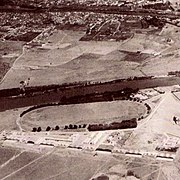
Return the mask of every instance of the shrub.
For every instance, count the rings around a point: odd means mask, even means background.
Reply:
[[[55,130],[59,130],[61,128],[58,126],[59,125],[55,126]]]
[[[36,132],[37,130],[38,129],[34,127],[32,130],[32,132]]]
[[[40,132],[42,130],[41,127],[38,127],[37,132]]]
[[[46,131],[50,131],[51,129],[52,128],[48,126],[46,129]]]
[[[86,125],[88,124],[83,124],[83,128],[86,128]]]
[[[73,129],[73,125],[71,123],[69,126],[69,129]]]

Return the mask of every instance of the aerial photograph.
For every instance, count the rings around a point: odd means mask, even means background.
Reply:
[[[180,180],[180,0],[0,0],[0,180]]]

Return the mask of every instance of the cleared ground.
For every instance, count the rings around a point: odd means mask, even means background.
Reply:
[[[145,106],[142,104],[134,102],[128,101],[116,101],[112,102],[105,102],[91,103],[71,105],[66,105],[54,107],[48,107],[40,109],[30,112],[24,116],[23,117],[21,121],[22,126],[23,128],[28,130],[32,130],[33,127],[37,127],[40,126],[44,129],[48,126],[54,127],[57,125],[62,126],[70,124],[74,124],[95,123],[109,122],[116,121],[127,120],[133,118],[137,118],[145,114],[146,110]]]

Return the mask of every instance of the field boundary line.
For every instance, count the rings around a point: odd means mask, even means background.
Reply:
[[[52,150],[47,152],[47,153],[43,155],[38,158],[36,158],[36,159],[32,161],[20,168],[9,174],[2,178],[0,179],[3,180],[4,180],[10,177],[18,172],[32,164],[41,159],[51,154],[54,150],[53,148]]]
[[[0,168],[2,168],[8,164],[10,162],[21,155],[24,151],[21,152],[17,154],[16,154],[4,163],[2,164],[1,164]]]

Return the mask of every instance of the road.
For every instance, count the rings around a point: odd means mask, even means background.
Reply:
[[[21,117],[18,117],[16,120],[16,124],[19,129],[21,132],[24,131],[22,128],[20,123]]]

